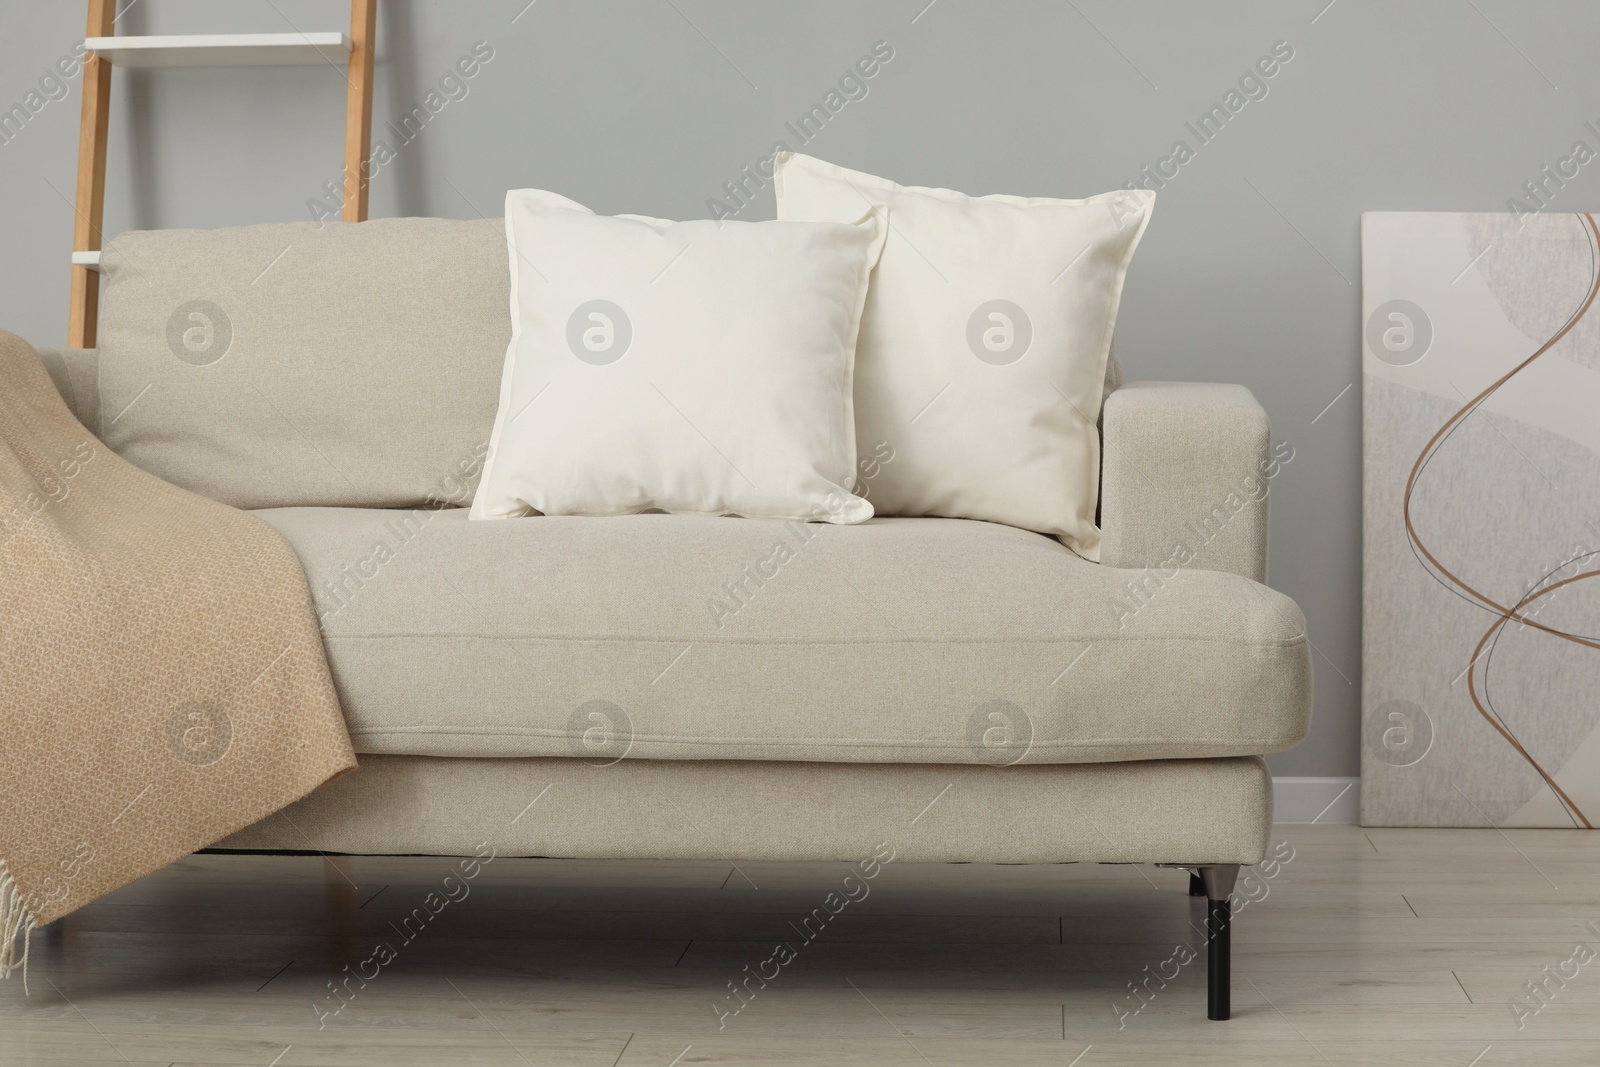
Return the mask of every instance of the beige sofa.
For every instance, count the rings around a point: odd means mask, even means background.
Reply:
[[[1265,584],[1268,483],[1287,456],[1273,453],[1265,414],[1243,387],[1110,381],[1103,413],[1102,563],[1088,563],[1046,536],[980,521],[882,518],[853,527],[664,515],[470,522],[465,517],[492,424],[508,328],[506,247],[498,221],[401,220],[122,234],[105,252],[99,350],[45,353],[55,379],[80,420],[122,456],[177,484],[255,513],[281,531],[304,561],[361,770],[220,843],[234,849],[461,854],[486,841],[501,855],[857,861],[887,842],[900,862],[1155,863],[1190,867],[1210,899],[1211,1017],[1228,1016],[1228,905],[1237,868],[1263,859],[1271,820],[1271,780],[1261,755],[1294,746],[1307,732],[1312,678],[1302,614]]]

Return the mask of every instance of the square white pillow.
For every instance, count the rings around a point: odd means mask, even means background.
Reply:
[[[629,215],[605,217],[552,192],[516,189],[506,194],[505,221],[510,252],[512,333],[485,471],[469,515],[476,520],[524,515],[614,515],[652,510],[855,524],[873,516],[872,504],[852,493],[856,452],[852,397],[854,351],[871,268],[881,252],[885,227],[866,207],[840,222],[675,222]]]
[[[874,481],[873,499],[878,515],[935,515],[990,520],[1058,536],[1083,557],[1098,561],[1100,533],[1095,523],[1099,475],[1098,419],[1111,341],[1126,269],[1148,222],[1155,194],[1147,190],[1121,190],[1081,200],[966,195],[946,189],[909,187],[788,152],[778,156],[775,184],[779,219],[850,220],[868,205],[885,211],[889,233],[873,277],[857,347],[855,411],[859,439],[889,441],[897,457]]]

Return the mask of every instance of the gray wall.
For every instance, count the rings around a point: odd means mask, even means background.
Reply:
[[[1581,139],[1600,148],[1600,65],[1600,5],[1572,0],[1314,0],[982,0],[898,0],[765,3],[707,0],[429,2],[386,0],[380,15],[376,127],[414,107],[476,40],[490,41],[496,55],[374,180],[372,215],[497,216],[506,187],[539,186],[565,193],[600,211],[701,218],[724,181],[764,154],[875,40],[889,40],[896,56],[804,151],[907,183],[1042,196],[1081,196],[1118,186],[1195,136],[1186,129],[1281,39],[1295,55],[1163,189],[1123,304],[1117,345],[1131,377],[1237,381],[1252,387],[1296,455],[1274,486],[1271,582],[1304,606],[1317,652],[1316,718],[1309,741],[1272,761],[1279,775],[1357,774],[1360,649],[1360,399],[1359,374],[1359,214],[1364,210],[1497,210]],[[105,228],[205,227],[310,217],[306,202],[340,172],[344,76],[332,67],[117,72]],[[48,102],[0,152],[0,324],[41,346],[64,344],[80,92],[75,81],[66,99]],[[121,17],[119,33],[344,29],[345,6],[332,0],[141,0]],[[0,1],[0,107],[16,102],[82,37],[83,4]],[[1595,209],[1600,160],[1554,195],[1551,210]],[[739,217],[771,218],[770,189]]]

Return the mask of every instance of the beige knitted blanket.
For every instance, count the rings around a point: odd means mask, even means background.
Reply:
[[[17,336],[0,332],[0,774],[0,978],[25,965],[30,931],[272,813],[357,765],[330,677],[304,573],[293,551],[266,522],[175,487],[113,455],[72,417],[34,350]]]

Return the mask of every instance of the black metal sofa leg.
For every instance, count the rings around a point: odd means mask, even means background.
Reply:
[[[1207,901],[1208,1020],[1228,1020],[1231,1013],[1231,905],[1229,899],[1234,889],[1239,871],[1238,864],[1202,866],[1198,872]]]
[[[1203,880],[1197,871],[1189,871],[1189,896],[1194,897],[1201,897],[1205,896],[1205,889]]]

